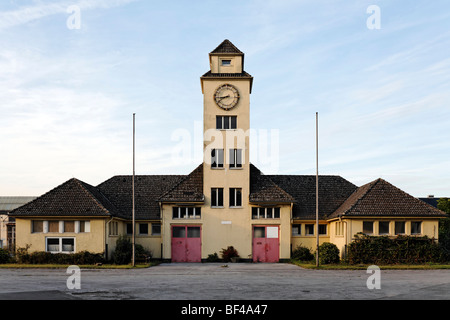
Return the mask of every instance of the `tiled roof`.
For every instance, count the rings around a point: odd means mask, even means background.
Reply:
[[[445,216],[445,213],[422,201],[410,195],[382,179],[378,179],[358,188],[334,213],[330,215],[330,219],[341,215],[350,216],[432,216],[434,217]]]
[[[142,220],[160,219],[160,210],[158,201],[161,195],[178,183],[186,176],[183,175],[135,175],[135,220]],[[128,219],[132,219],[132,175],[119,175],[109,179],[97,186],[97,187],[119,210],[122,216]]]
[[[295,202],[293,206],[293,218],[302,219],[306,220],[315,219],[316,213],[316,176],[310,175],[268,175],[270,179],[294,198]],[[324,219],[330,214],[334,212],[354,191],[357,187],[353,184],[339,176],[319,175],[319,218]]]
[[[100,192],[94,187],[77,179],[73,178],[32,201],[10,212],[10,215],[15,217],[24,216],[101,216],[120,215],[120,213],[114,205]]]
[[[269,177],[264,175],[261,171],[254,166],[255,165],[250,164],[250,190],[249,201],[252,203],[291,203],[296,200],[288,193],[272,181]]]
[[[211,54],[231,53],[234,54],[243,54],[232,42],[227,39],[225,39],[222,43],[211,52]]]
[[[246,72],[244,71],[241,73],[213,73],[210,71],[206,72],[201,78],[252,78],[252,76]]]
[[[162,195],[159,200],[163,202],[204,202],[203,185],[203,164],[201,164],[187,176],[172,188]]]

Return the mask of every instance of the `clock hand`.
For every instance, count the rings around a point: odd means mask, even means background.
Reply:
[[[223,97],[219,97],[218,101],[219,99],[219,101],[225,98],[231,97],[228,95]]]

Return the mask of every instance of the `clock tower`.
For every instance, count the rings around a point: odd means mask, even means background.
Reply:
[[[210,70],[201,77],[201,87],[203,95],[204,112],[203,123],[204,137],[203,150],[203,192],[205,196],[204,210],[203,239],[215,239],[215,242],[203,241],[201,250],[206,253],[218,252],[228,246],[239,247],[241,256],[251,254],[251,233],[242,230],[248,230],[251,224],[251,209],[249,204],[250,180],[249,146],[250,120],[250,96],[252,88],[253,77],[244,71],[244,54],[228,40],[225,40],[209,54]],[[241,247],[244,242],[249,247]]]

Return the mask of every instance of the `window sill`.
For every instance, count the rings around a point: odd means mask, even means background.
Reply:
[[[233,209],[241,209],[244,207],[242,206],[231,206],[228,208]]]
[[[211,206],[212,209],[223,209],[226,207],[222,206]]]
[[[223,170],[226,168],[222,167],[211,167],[212,170]]]

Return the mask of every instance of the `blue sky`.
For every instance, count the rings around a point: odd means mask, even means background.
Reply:
[[[315,174],[315,113],[319,111],[319,173],[342,176],[359,186],[381,177],[414,196],[450,196],[450,4],[446,1],[290,1],[166,1],[130,0],[14,1],[0,1],[0,195],[40,195],[74,176],[94,186],[116,174],[132,174],[132,114],[136,112],[136,174],[187,174],[201,162],[203,101],[199,77],[209,69],[208,53],[225,39],[232,41],[245,55],[245,70],[255,77],[251,99],[251,125],[257,133],[276,132],[275,165],[261,150],[252,151],[251,161],[267,174]],[[366,8],[375,4],[380,10],[380,29],[369,29],[366,22],[372,15]],[[73,14],[66,9],[73,4],[80,9],[80,29],[69,29],[66,22]],[[181,145],[185,153],[176,157]]]

